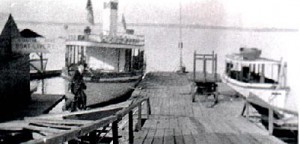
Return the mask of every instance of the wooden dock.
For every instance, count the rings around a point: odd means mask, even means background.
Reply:
[[[150,97],[152,115],[147,119],[142,128],[142,130],[134,134],[134,144],[191,144],[195,143],[206,144],[204,143],[212,144],[251,143],[271,143],[269,144],[285,143],[277,138],[269,134],[265,127],[264,127],[258,122],[251,122],[240,115],[244,105],[244,100],[233,96],[235,93],[228,87],[224,84],[220,83],[219,88],[220,95],[218,104],[212,107],[213,101],[214,101],[212,97],[196,96],[196,102],[192,102],[190,93],[191,83],[188,79],[188,74],[164,73],[150,73],[146,77],[139,86],[142,90],[139,94]]]

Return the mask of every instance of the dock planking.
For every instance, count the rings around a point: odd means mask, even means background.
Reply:
[[[147,119],[141,130],[135,133],[134,143],[139,144],[191,144],[195,143],[200,144],[204,143],[213,144],[217,143],[221,144],[242,143],[248,144],[255,143],[285,143],[275,137],[269,135],[267,130],[258,123],[251,122],[240,116],[241,111],[243,107],[244,102],[242,99],[234,97],[234,92],[226,87],[226,85],[221,83],[219,85],[220,96],[219,103],[213,107],[209,107],[213,102],[212,98],[199,95],[196,96],[196,102],[191,102],[190,89],[189,74],[181,74],[162,72],[148,74],[141,83],[142,89],[140,94],[149,96],[150,98],[152,114],[149,119]]]

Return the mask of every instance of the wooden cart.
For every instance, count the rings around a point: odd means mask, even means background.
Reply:
[[[217,70],[217,53],[216,55],[213,51],[212,54],[197,54],[195,50],[194,54],[193,69],[192,82],[191,93],[192,97],[192,101],[195,102],[195,100],[196,94],[207,95],[205,96],[213,95],[214,97],[214,104],[218,103],[218,95],[217,90],[218,84],[216,83],[220,81],[218,77]],[[199,73],[196,72],[197,61],[202,61],[203,70]],[[209,73],[207,67],[210,62],[211,64],[211,70]]]

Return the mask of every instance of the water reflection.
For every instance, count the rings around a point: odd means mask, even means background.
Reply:
[[[30,82],[31,86],[37,86],[37,90],[33,93],[38,94],[56,94],[63,95],[65,94],[64,79],[60,77],[53,77],[55,78],[44,79],[38,80],[34,80]]]

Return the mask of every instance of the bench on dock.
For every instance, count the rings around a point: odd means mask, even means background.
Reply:
[[[16,130],[30,132],[34,132],[39,134],[39,138],[30,140],[25,142],[29,144],[36,143],[42,144],[43,143],[61,143],[76,139],[84,136],[89,135],[89,142],[97,142],[99,138],[97,134],[100,128],[106,127],[111,124],[112,126],[112,139],[114,144],[118,144],[118,122],[126,115],[128,115],[129,135],[129,143],[133,143],[133,112],[137,107],[138,111],[137,130],[140,130],[142,125],[142,104],[146,101],[147,111],[147,118],[151,113],[150,102],[149,97],[141,97],[132,99],[130,104],[125,107],[119,108],[115,108],[116,110],[114,114],[96,120],[84,119],[80,118],[81,115],[95,115],[100,112],[101,112],[101,108],[97,109],[93,109],[84,111],[54,115],[43,115],[39,117],[32,117],[26,118],[21,121],[16,121],[0,125],[0,130]],[[66,118],[70,118],[79,117],[79,119],[63,119]]]
[[[298,130],[298,118],[296,123],[295,122],[293,119],[285,119],[283,113],[289,114],[294,116],[297,117],[298,117],[298,114],[297,112],[286,109],[276,107],[269,104],[261,99],[257,96],[252,93],[250,93],[248,97],[246,99],[243,111],[242,110],[242,115],[246,114],[245,115],[246,118],[249,119],[249,113],[250,105],[254,107],[262,116],[263,121],[264,120],[267,120],[268,124],[268,130],[270,135],[272,135],[274,130],[274,126],[276,126],[277,129],[288,130]],[[266,115],[267,117],[267,118],[265,117]]]

